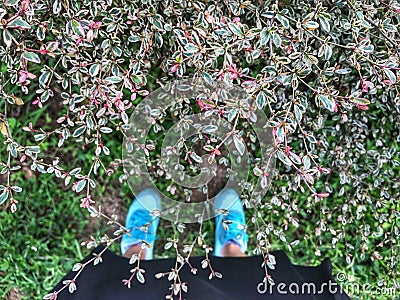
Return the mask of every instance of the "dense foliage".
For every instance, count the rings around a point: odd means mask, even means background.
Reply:
[[[274,268],[274,259],[267,253],[279,245],[315,263],[313,256],[329,255],[339,269],[355,276],[360,283],[368,282],[373,285],[400,288],[398,278],[400,203],[400,159],[399,34],[400,4],[396,1],[221,1],[136,1],[8,0],[0,4],[1,33],[0,114],[1,146],[0,169],[0,204],[7,210],[18,215],[22,205],[21,189],[30,190],[31,186],[19,180],[23,172],[33,172],[39,181],[50,173],[68,187],[64,193],[74,199],[76,205],[88,210],[93,217],[105,218],[118,227],[117,235],[84,242],[90,248],[102,243],[108,246],[119,239],[124,229],[115,216],[106,216],[98,205],[99,186],[107,176],[124,183],[127,179],[121,168],[120,145],[127,127],[130,114],[145,95],[175,79],[193,77],[242,87],[249,96],[246,110],[253,112],[262,111],[269,119],[265,125],[273,131],[278,168],[269,175],[264,166],[257,163],[257,145],[240,102],[228,105],[215,101],[182,104],[157,123],[142,151],[147,151],[155,180],[171,195],[190,198],[191,192],[168,180],[159,164],[159,137],[172,126],[172,117],[199,112],[218,114],[235,124],[235,145],[239,152],[246,146],[252,155],[254,164],[242,197],[246,200],[255,182],[267,176],[272,176],[271,187],[263,202],[247,210],[252,249],[266,256],[266,280],[269,268]],[[183,257],[192,254],[196,245],[208,253],[212,244],[212,232],[206,237],[201,227],[184,248],[175,247],[178,264],[184,263]],[[166,250],[178,243],[186,225],[172,222],[175,235],[165,233]],[[188,142],[192,155],[183,158],[182,166],[196,171],[201,162],[193,145]],[[169,276],[173,286],[171,294],[185,294],[178,275]],[[229,164],[223,153],[210,146],[203,148],[214,155],[220,164]],[[35,117],[37,111],[49,113],[50,122],[46,123]],[[24,117],[13,116],[22,105]],[[71,281],[64,286],[74,292],[75,284]],[[75,265],[79,273],[83,266]]]

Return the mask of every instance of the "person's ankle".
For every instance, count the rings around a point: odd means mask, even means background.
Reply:
[[[241,257],[246,256],[246,254],[242,252],[239,244],[234,241],[228,241],[223,247],[221,251],[222,256],[225,257]]]
[[[146,252],[147,250],[146,248],[142,248],[142,243],[138,243],[129,247],[126,252],[122,255],[123,257],[130,258],[135,254],[140,254],[140,259],[144,260],[146,256]]]

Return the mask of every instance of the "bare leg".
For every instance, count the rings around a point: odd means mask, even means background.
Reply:
[[[139,254],[140,252],[140,259],[145,259],[146,251],[146,249],[142,249],[141,247],[141,243],[139,243],[134,245],[133,245],[129,248],[128,249],[122,256],[127,258],[131,258],[133,254]]]
[[[229,243],[222,248],[222,253],[221,253],[223,257],[243,257],[247,255],[243,253],[238,245],[233,243]]]

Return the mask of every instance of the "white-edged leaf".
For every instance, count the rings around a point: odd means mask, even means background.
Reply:
[[[145,279],[142,273],[138,271],[136,274],[136,277],[139,282],[143,284],[144,282],[145,284]]]
[[[336,105],[334,99],[330,96],[322,95],[318,95],[318,99],[322,102],[323,107],[328,109],[329,111],[334,112],[335,106]]]
[[[76,188],[75,191],[78,193],[83,190],[83,189],[86,185],[86,181],[87,180],[83,179],[77,182],[79,183],[76,184]]]
[[[31,27],[28,23],[19,16],[19,17],[16,18],[9,23],[7,24],[7,28],[11,28],[22,29],[30,29]]]
[[[295,104],[294,106],[294,110],[297,121],[300,122],[302,118],[303,113],[302,112],[301,108],[299,107],[300,106]]]
[[[203,161],[201,157],[195,153],[193,152],[191,152],[190,155],[191,158],[198,163],[202,163]]]
[[[25,58],[23,59],[36,63],[40,64],[39,63],[41,62],[39,57],[36,53],[27,51],[22,54],[22,58]]]
[[[319,24],[317,22],[313,21],[309,21],[305,23],[304,26],[309,30],[314,30],[318,28],[319,26]]]
[[[79,21],[78,21],[74,19],[70,21],[71,23],[72,28],[75,34],[76,34],[83,37],[84,35],[85,37],[85,32],[82,26]]]
[[[245,145],[243,141],[242,137],[240,137],[235,134],[234,136],[233,134],[233,138],[236,149],[237,149],[241,156],[243,155],[246,149]]]
[[[35,141],[39,141],[43,140],[46,136],[46,134],[41,133],[39,134],[34,135],[34,137]]]
[[[100,64],[93,64],[89,69],[89,74],[93,77],[94,77],[99,73],[100,69]]]
[[[330,32],[330,25],[329,20],[323,17],[319,17],[319,19],[322,29],[327,32]]]
[[[266,96],[264,92],[263,91],[259,92],[259,93],[256,98],[256,102],[257,106],[259,109],[263,109],[266,103]]]
[[[7,29],[4,29],[3,32],[3,40],[7,47],[10,47],[12,43],[12,39],[11,34]]]
[[[292,163],[284,153],[280,151],[278,151],[277,154],[278,158],[286,165],[291,166],[292,164]]]
[[[233,121],[237,114],[238,110],[238,108],[232,108],[229,113],[228,116],[228,121],[231,122]]]
[[[354,98],[350,98],[350,101],[353,103],[360,105],[369,105],[370,103],[370,101],[368,99],[355,97]]]
[[[50,294],[46,294],[43,298],[43,300],[46,300],[54,298],[55,293],[48,293]]]
[[[102,133],[111,133],[113,130],[111,128],[107,127],[101,127],[100,130]]]
[[[82,264],[81,263],[77,263],[73,266],[72,271],[74,272],[78,271],[82,268]]]
[[[325,48],[324,55],[325,60],[329,60],[331,58],[332,54],[332,48],[331,46],[327,44],[326,46],[325,44]]]
[[[237,25],[233,23],[228,23],[228,26],[231,31],[236,35],[240,37],[243,37],[243,33],[238,25]]]
[[[76,168],[70,171],[69,174],[74,176],[75,175],[79,174],[81,171],[81,167],[77,167],[79,168]]]
[[[312,135],[311,134],[307,134],[306,136],[308,140],[312,143],[317,143],[317,142],[316,138]]]
[[[278,49],[281,45],[282,41],[280,36],[277,32],[273,32],[275,33],[272,33],[272,39],[274,44]]]
[[[109,82],[110,83],[118,83],[122,81],[122,78],[118,76],[111,76],[106,78],[105,77],[105,81]]]
[[[387,68],[384,68],[383,70],[384,72],[388,78],[392,83],[392,84],[396,83],[397,79],[396,81],[396,74],[395,76],[394,72]]]
[[[77,137],[84,133],[85,132],[87,127],[86,126],[82,126],[78,128],[74,131],[73,136],[73,137]]]
[[[60,12],[62,7],[61,2],[60,0],[55,0],[53,4],[53,13],[56,15]]]
[[[289,29],[289,20],[287,18],[280,14],[277,14],[276,16],[277,20],[281,23],[283,27],[287,29],[288,27]]]
[[[50,77],[51,73],[52,72],[46,71],[42,73],[39,78],[39,83],[43,85],[47,85],[46,84]]]
[[[9,191],[5,189],[4,189],[2,193],[0,195],[0,205],[1,205],[7,200],[9,195]]]

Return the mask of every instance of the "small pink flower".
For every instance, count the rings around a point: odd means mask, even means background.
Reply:
[[[93,29],[98,29],[102,26],[102,22],[95,22],[89,27]]]
[[[21,70],[19,74],[19,77],[18,82],[23,83],[28,79],[32,79],[36,78],[36,74],[35,76],[34,74],[27,71]]]
[[[36,105],[37,104],[39,108],[42,108],[43,105],[41,101],[40,97],[36,98],[32,103],[34,105]]]
[[[212,163],[213,159],[214,161],[215,156],[217,156],[221,155],[221,152],[216,148],[215,147],[212,151],[211,149],[210,156],[208,159],[208,162],[211,163]]]
[[[76,46],[80,46],[78,45],[82,42],[83,38],[81,37],[79,37],[76,42]]]
[[[359,110],[360,109],[364,111],[368,110],[368,106],[366,105],[356,104],[356,106]]]
[[[238,17],[234,17],[236,18],[233,18],[232,22],[235,23],[239,23],[240,22],[240,18]]]
[[[320,197],[323,198],[327,198],[329,195],[329,193],[324,192],[326,193],[322,193],[316,194]]]
[[[374,84],[372,82],[364,80],[364,78],[361,78],[360,80],[361,84],[362,92],[368,92],[368,90],[374,88]]]
[[[231,64],[233,65],[228,65],[225,70],[221,70],[219,73],[219,79],[222,80],[225,74],[229,74],[230,81],[231,80],[238,78],[240,74],[237,69],[237,68],[236,64]]]
[[[213,105],[209,103],[203,101],[199,99],[198,98],[197,102],[202,112],[203,111],[205,110],[206,111],[213,108]]]
[[[239,73],[237,69],[236,64],[231,64],[233,65],[228,65],[228,73],[230,74],[230,78],[231,80],[237,78],[239,75]]]
[[[28,10],[30,5],[30,0],[23,0],[21,3],[20,9],[24,12]]]
[[[180,65],[179,63],[174,63],[170,69],[171,74],[172,73],[176,73]]]
[[[88,209],[91,205],[91,203],[95,203],[95,201],[91,200],[91,197],[89,196],[87,197],[86,197],[82,199],[81,198],[81,202],[80,206],[81,208],[85,208]]]
[[[20,72],[19,80],[17,80],[21,83],[25,82],[27,78],[27,72],[23,71]]]
[[[125,106],[122,100],[123,95],[122,92],[117,92],[115,99],[114,105],[121,111],[124,111],[125,110]]]
[[[319,202],[319,200],[321,200],[323,198],[327,198],[329,195],[329,193],[315,193],[314,195],[315,203]]]
[[[206,108],[204,102],[202,100],[198,99],[197,102],[201,110],[201,111],[206,110]]]

